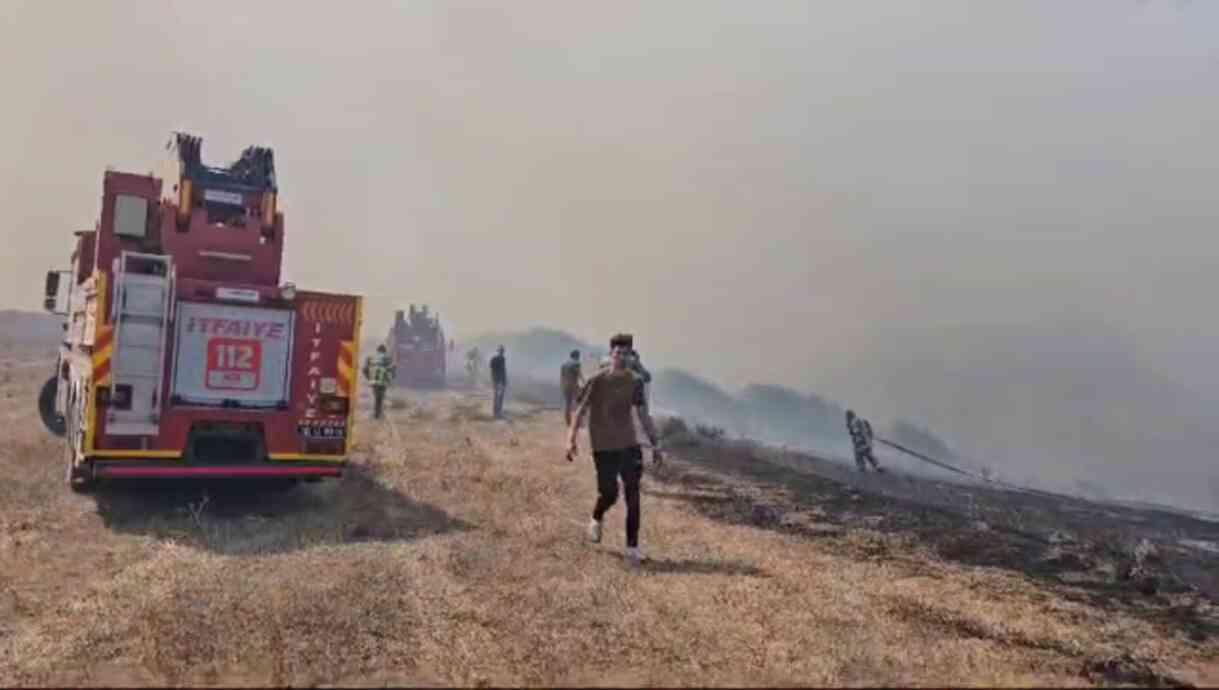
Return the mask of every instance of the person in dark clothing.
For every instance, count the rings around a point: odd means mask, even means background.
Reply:
[[[846,424],[852,440],[857,468],[861,472],[866,472],[867,467],[866,463],[870,463],[876,472],[884,472],[873,455],[872,444],[872,431],[870,423],[865,419],[856,415],[852,410],[847,410],[846,415]]]
[[[565,426],[570,426],[572,413],[577,404],[579,392],[584,383],[581,368],[580,350],[572,350],[569,359],[560,367],[560,386],[564,401],[564,410]]]
[[[580,394],[577,412],[569,430],[567,460],[571,460],[578,454],[577,435],[585,417],[589,416],[589,432],[597,478],[598,496],[588,528],[588,539],[595,543],[601,541],[603,516],[618,499],[618,483],[620,477],[627,507],[626,524],[626,557],[635,565],[647,559],[638,545],[641,519],[640,484],[643,472],[643,457],[632,413],[633,409],[638,411],[638,417],[652,447],[654,464],[658,465],[664,461],[657,433],[649,413],[641,377],[628,367],[631,348],[629,336],[618,335],[610,340],[610,366],[600,370],[586,382]]]
[[[504,346],[500,345],[497,349],[497,354],[490,359],[490,369],[494,391],[493,414],[496,419],[501,419],[503,415],[503,404],[508,382],[506,370],[506,362]]]
[[[645,400],[650,404],[651,397],[650,396],[652,376],[649,370],[642,364],[641,357],[638,351],[634,349],[632,344],[631,354],[627,366],[639,376],[643,382],[644,394]]]

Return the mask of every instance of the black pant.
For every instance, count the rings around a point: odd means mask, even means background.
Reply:
[[[597,472],[598,498],[593,513],[593,518],[599,521],[616,501],[618,496],[618,478],[621,476],[627,509],[626,522],[626,539],[628,547],[637,547],[641,516],[640,511],[640,483],[643,472],[643,458],[640,446],[636,446],[619,450],[594,452],[594,460]]]
[[[866,469],[866,462],[870,462],[873,468],[878,468],[879,466],[877,461],[872,454],[872,450],[869,446],[865,448],[855,448],[855,458],[858,468],[862,470]]]
[[[497,419],[503,417],[503,407],[506,390],[506,383],[498,382],[494,384],[493,415]]]
[[[570,427],[572,413],[577,407],[578,389],[563,389],[564,405],[565,425]]]
[[[382,418],[383,404],[386,391],[386,387],[373,385],[374,405],[374,418],[378,419]]]

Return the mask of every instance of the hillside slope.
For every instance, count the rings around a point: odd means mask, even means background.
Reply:
[[[57,446],[34,421],[35,371],[10,349],[0,363],[6,394],[1,400],[0,526],[0,685],[263,684],[794,685],[1216,683],[1219,624],[1214,605],[1170,575],[1187,566],[1215,573],[1204,549],[1161,540],[1137,578],[1126,579],[1120,536],[1167,535],[1204,545],[1219,539],[1215,524],[1079,503],[1005,505],[1007,498],[894,476],[855,478],[833,463],[674,432],[672,460],[645,477],[643,541],[654,559],[637,571],[624,565],[620,505],[609,514],[604,545],[584,543],[582,529],[595,494],[587,453],[574,464],[562,460],[562,424],[556,412],[515,404],[506,423],[489,420],[487,394],[451,392],[413,398],[382,422],[370,422],[363,407],[354,466],[343,480],[274,494],[199,485],[123,485],[78,497],[61,488]],[[1141,594],[1136,583],[1158,577],[1153,594]]]

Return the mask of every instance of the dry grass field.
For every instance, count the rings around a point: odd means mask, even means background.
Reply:
[[[486,393],[460,390],[423,396],[398,393],[385,421],[373,423],[362,409],[354,465],[343,480],[293,488],[123,483],[76,496],[62,486],[59,445],[36,421],[34,397],[51,366],[45,354],[9,344],[0,353],[0,686],[16,685],[901,685],[1219,685],[1219,614],[1212,600],[1219,526],[1187,517],[928,482],[895,474],[857,478],[836,463],[674,432],[669,463],[645,477],[643,544],[653,560],[634,570],[621,559],[623,507],[610,512],[603,545],[585,543],[582,530],[596,491],[589,457],[565,463],[560,412],[520,402],[510,403],[508,422],[491,421]]]

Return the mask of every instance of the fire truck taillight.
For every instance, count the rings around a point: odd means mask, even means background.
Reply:
[[[335,396],[322,396],[320,402],[320,406],[323,412],[330,414],[343,415],[348,412],[348,402],[347,398]]]

